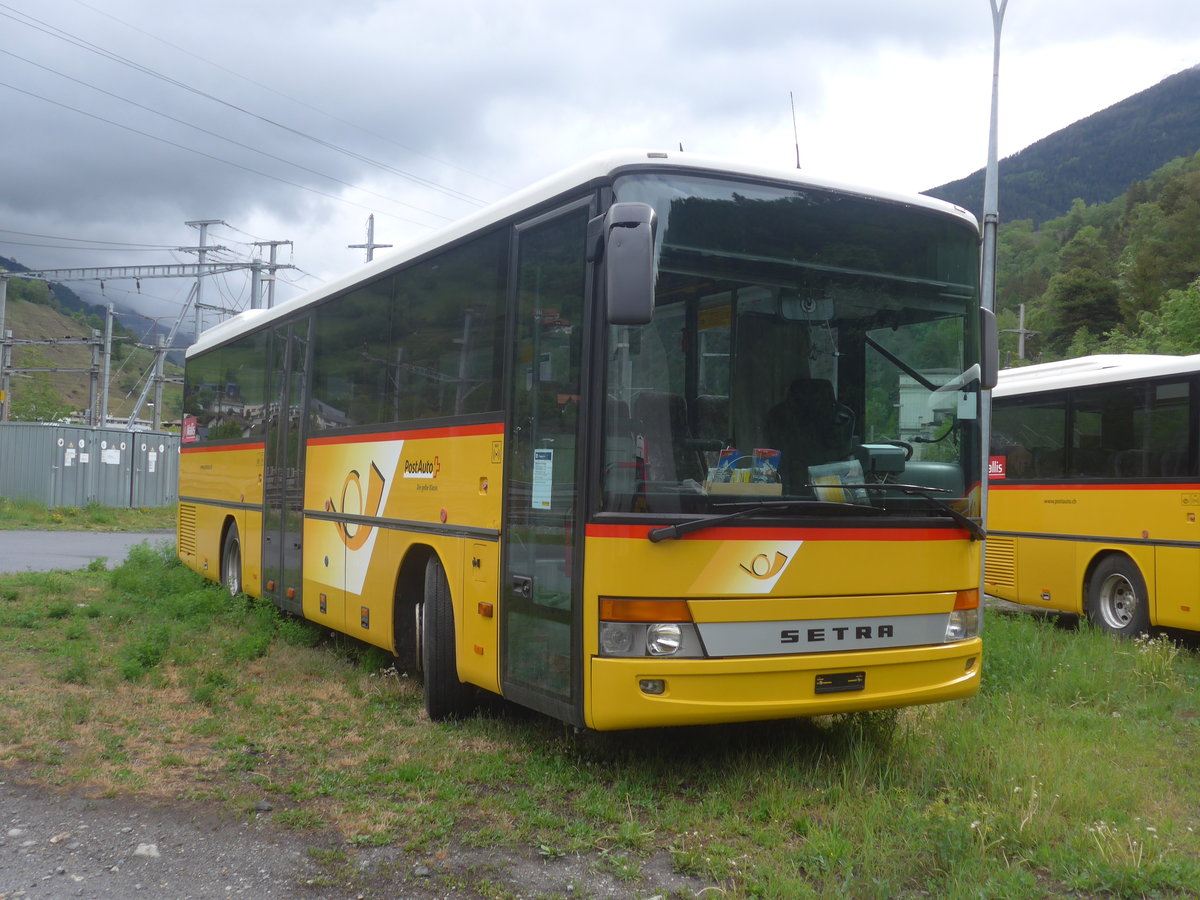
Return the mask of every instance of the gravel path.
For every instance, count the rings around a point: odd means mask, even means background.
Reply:
[[[547,898],[585,897],[594,900],[705,898],[725,893],[713,884],[675,872],[668,854],[661,851],[639,861],[640,875],[625,879],[597,867],[595,854],[544,859],[531,850],[455,846],[418,859],[396,846],[355,848],[334,832],[290,831],[273,826],[266,817],[242,817],[211,804],[169,804],[122,797],[92,797],[80,789],[61,791],[18,779],[13,771],[0,768],[0,805],[0,900],[99,900],[105,898],[160,900],[225,900],[238,897],[259,900],[467,900],[480,897]]]
[[[88,798],[9,780],[0,783],[0,900],[78,898],[172,898],[176,900],[204,900],[235,897],[274,898],[356,898],[357,891],[318,883],[323,874],[307,851],[306,836],[276,832],[260,821],[239,821],[197,808],[137,803],[121,798]]]

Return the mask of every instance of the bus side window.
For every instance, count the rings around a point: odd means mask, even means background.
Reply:
[[[1054,448],[1040,447],[1033,450],[1033,473],[1035,477],[1044,478],[1062,477],[1064,473],[1063,452],[1061,448]]]

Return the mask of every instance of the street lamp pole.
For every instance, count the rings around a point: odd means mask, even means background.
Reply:
[[[982,256],[980,273],[981,283],[980,304],[984,311],[981,323],[983,327],[994,328],[997,232],[999,219],[998,204],[998,163],[997,159],[998,131],[998,89],[1001,27],[1008,0],[989,0],[992,11],[994,38],[994,49],[988,160],[984,187]],[[991,392],[984,390],[980,397],[980,423],[983,440],[980,450],[981,464],[980,516],[985,525],[988,521],[988,481],[990,474]],[[986,577],[983,568],[984,552],[981,556],[980,579],[981,598],[986,585]]]
[[[983,205],[983,236],[981,278],[981,306],[991,311],[995,310],[996,247],[999,218],[998,198],[998,91],[1001,33],[1002,24],[1008,0],[990,0],[992,12],[994,36],[994,48],[988,159],[985,177]]]

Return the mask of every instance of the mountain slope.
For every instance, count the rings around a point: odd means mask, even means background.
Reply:
[[[19,341],[68,341],[90,337],[90,328],[48,306],[10,298],[7,304],[5,327]],[[129,339],[119,339],[114,345],[110,376],[108,409],[111,416],[125,418],[129,415],[153,363],[153,352],[131,348]],[[10,380],[13,403],[18,405],[23,394],[44,385],[70,409],[82,413],[89,406],[90,374],[85,372],[16,374]],[[14,363],[17,367],[73,369],[90,369],[92,350],[87,344],[65,343],[46,345],[19,345],[14,348]],[[168,383],[164,387],[164,417],[178,420],[182,393],[181,385]],[[167,375],[178,374],[178,367],[167,365]],[[143,408],[142,418],[150,418],[150,411]]]
[[[1109,202],[1171,160],[1191,155],[1200,149],[1200,64],[1035,142],[1027,148],[999,162],[999,204],[1002,221],[1032,219],[1034,224],[1066,214],[1077,197],[1089,204]],[[959,204],[981,217],[984,177],[982,169],[964,178],[929,190],[924,193]]]

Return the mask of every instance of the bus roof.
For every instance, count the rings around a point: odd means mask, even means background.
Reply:
[[[1006,397],[1139,379],[1190,373],[1200,370],[1200,355],[1178,356],[1130,354],[1126,355],[1097,355],[1003,370],[999,374],[998,384],[993,390],[993,397]]]
[[[862,197],[888,201],[949,215],[977,228],[975,217],[963,208],[925,195],[876,190],[806,175],[797,170],[771,168],[689,153],[639,150],[619,150],[598,155],[540,181],[404,247],[388,253],[317,288],[268,310],[248,310],[205,331],[187,350],[186,355],[190,356],[221,344],[269,322],[285,317],[449,243],[586,185],[604,183],[624,171],[634,169],[657,170],[669,169],[702,173],[717,173],[840,192]]]

